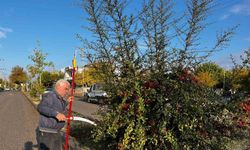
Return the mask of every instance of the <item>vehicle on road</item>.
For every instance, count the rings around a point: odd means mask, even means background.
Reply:
[[[10,91],[12,89],[9,88],[5,88],[5,91]]]
[[[86,102],[90,102],[103,103],[103,102],[108,96],[106,92],[102,89],[102,85],[100,84],[93,84],[84,96],[84,99],[88,101]]]

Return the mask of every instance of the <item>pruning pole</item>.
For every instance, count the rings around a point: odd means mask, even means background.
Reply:
[[[68,114],[67,117],[68,118],[67,121],[66,136],[64,148],[64,150],[68,150],[68,143],[70,128],[70,120],[72,119],[70,119],[72,111],[72,101],[70,101]],[[74,57],[72,63],[73,68],[72,69],[72,76],[71,91],[71,97],[72,95],[74,99],[74,85],[75,87],[74,82],[75,78],[76,64],[76,57],[74,53]]]

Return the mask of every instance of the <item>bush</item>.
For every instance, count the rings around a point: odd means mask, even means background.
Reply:
[[[213,4],[213,0],[187,0],[187,16],[177,24],[170,22],[175,22],[181,18],[175,16],[172,9],[174,7],[170,1],[148,1],[144,3],[142,8],[139,13],[128,15],[125,11],[128,4],[126,1],[99,1],[89,0],[83,2],[83,7],[87,13],[89,24],[88,28],[95,36],[94,40],[83,39],[84,46],[89,50],[85,55],[92,64],[106,85],[104,90],[107,91],[110,98],[107,102],[109,107],[109,111],[95,131],[95,138],[99,141],[106,141],[108,149],[223,149],[226,140],[226,136],[223,131],[224,122],[218,122],[216,118],[224,108],[221,97],[215,94],[214,90],[200,85],[197,80],[188,68],[194,69],[214,52],[222,48],[230,39],[236,27],[230,29],[218,36],[214,46],[213,46],[206,52],[200,48],[199,42],[201,31],[206,28],[206,20],[209,11]],[[173,36],[170,31],[180,31],[180,35]],[[176,42],[180,37],[185,41]],[[145,43],[145,47],[140,45]],[[185,28],[182,24],[186,24]]]
[[[128,80],[127,82],[123,82],[123,87],[119,86],[117,89],[117,94],[113,96],[112,101],[114,104],[113,109],[111,109],[107,116],[105,116],[102,124],[96,129],[95,136],[97,140],[108,140],[110,144],[108,146],[112,149],[116,148],[123,149],[203,149],[225,149],[225,144],[229,135],[227,131],[232,129],[228,122],[218,121],[218,117],[222,118],[221,114],[225,107],[223,103],[222,97],[218,96],[213,90],[199,85],[196,78],[192,75],[190,71],[181,71],[173,74],[168,74],[161,78],[156,76],[152,77],[147,81],[137,80]]]
[[[43,93],[45,89],[43,85],[39,85],[36,81],[35,84],[34,82],[30,91],[30,95],[33,97],[37,97]]]

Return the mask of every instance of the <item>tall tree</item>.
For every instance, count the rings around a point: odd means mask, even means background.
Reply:
[[[16,66],[12,68],[11,73],[9,77],[10,81],[13,83],[21,85],[19,84],[23,83],[26,83],[28,79],[27,73],[23,70],[23,68],[19,66]]]
[[[31,61],[35,64],[31,65],[29,65],[27,66],[28,70],[32,77],[37,77],[38,80],[40,85],[42,84],[41,75],[45,68],[46,67],[50,67],[55,66],[52,64],[54,63],[50,61],[46,61],[46,58],[48,54],[47,53],[43,53],[40,47],[39,41],[38,43],[38,47],[33,50],[33,52],[34,54],[29,56],[28,58],[32,60]]]

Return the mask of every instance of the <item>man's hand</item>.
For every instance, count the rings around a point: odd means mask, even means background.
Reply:
[[[60,113],[59,112],[56,116],[56,118],[60,121],[65,121],[67,119],[64,114]]]
[[[72,102],[74,101],[74,97],[73,96],[69,96],[67,99],[68,103],[69,102],[73,101]]]

